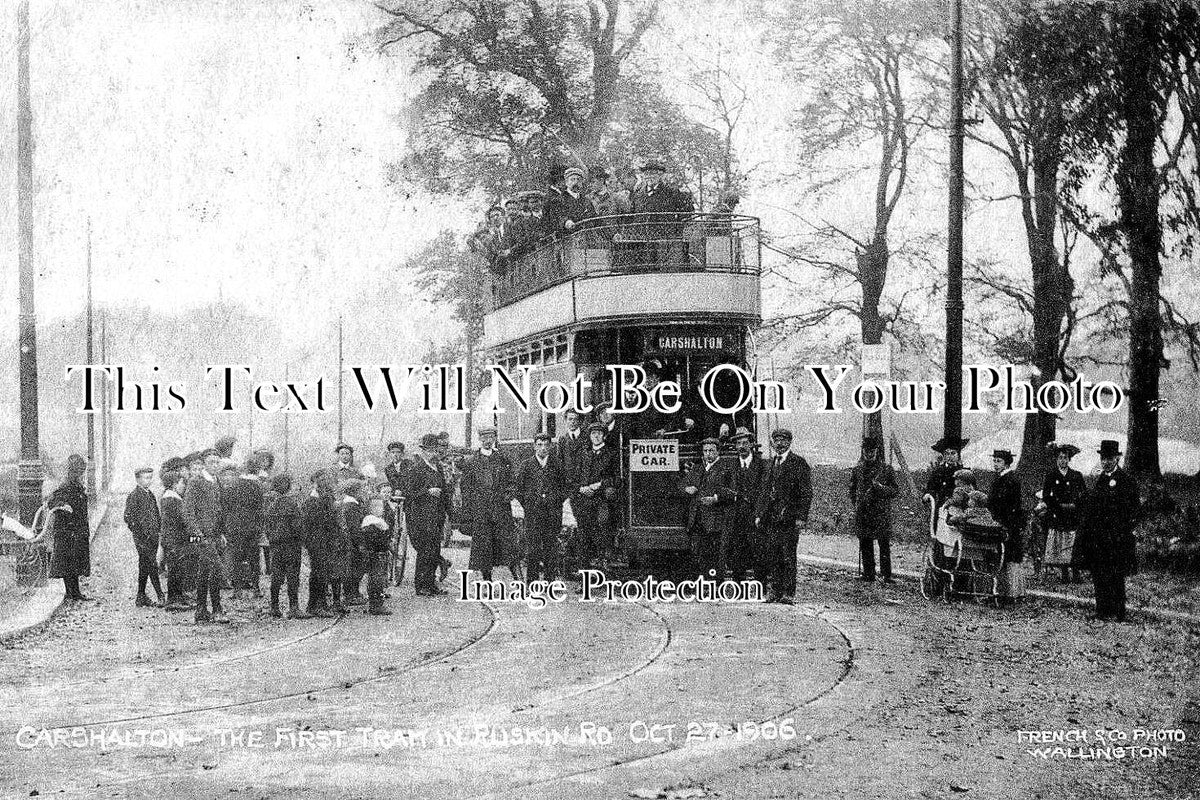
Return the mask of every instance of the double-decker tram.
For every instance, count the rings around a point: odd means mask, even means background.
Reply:
[[[761,243],[758,220],[747,215],[713,214],[637,214],[589,219],[575,230],[516,255],[492,283],[492,309],[483,322],[487,363],[502,365],[517,383],[521,366],[530,366],[530,396],[548,380],[570,385],[580,374],[593,383],[584,400],[595,407],[612,400],[614,389],[608,365],[639,365],[646,371],[648,388],[663,380],[676,381],[682,390],[680,410],[670,414],[651,410],[616,417],[621,469],[620,487],[610,505],[617,518],[617,543],[623,558],[645,562],[652,551],[685,551],[690,546],[686,528],[689,497],[681,489],[682,472],[699,459],[702,438],[729,436],[740,426],[756,430],[751,408],[724,414],[711,407],[732,407],[740,389],[738,377],[725,369],[714,378],[708,404],[701,398],[700,381],[711,368],[727,364],[749,370],[753,330],[761,321],[760,272]],[[557,437],[565,431],[563,418],[532,405],[528,414],[507,409],[491,417],[507,447],[521,451],[540,430]]]

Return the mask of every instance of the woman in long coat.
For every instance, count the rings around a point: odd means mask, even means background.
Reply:
[[[1068,582],[1068,568],[1074,573],[1072,582],[1079,583],[1080,556],[1076,552],[1075,541],[1080,519],[1080,505],[1088,489],[1081,473],[1069,466],[1070,460],[1080,449],[1071,444],[1058,444],[1054,446],[1056,467],[1045,476],[1042,492],[1042,501],[1046,507],[1046,525],[1048,529],[1042,563],[1047,566],[1060,568],[1063,582]]]
[[[90,599],[82,594],[79,584],[79,577],[90,576],[90,534],[88,522],[88,503],[85,491],[80,479],[86,471],[86,460],[75,453],[68,457],[65,480],[52,494],[48,502],[48,510],[53,516],[53,550],[50,562],[49,577],[63,579],[67,600],[82,601]]]

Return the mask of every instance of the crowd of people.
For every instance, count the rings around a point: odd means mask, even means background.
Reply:
[[[1023,564],[1028,553],[1037,571],[1058,567],[1063,581],[1078,581],[1081,570],[1090,570],[1094,585],[1097,619],[1124,621],[1127,615],[1125,578],[1138,570],[1134,532],[1141,503],[1136,480],[1121,468],[1119,442],[1105,439],[1099,448],[1100,470],[1089,486],[1081,473],[1069,464],[1080,451],[1073,443],[1057,442],[1047,445],[1055,465],[1047,472],[1031,513],[1024,507],[1022,483],[1014,468],[1014,455],[1008,450],[998,449],[992,453],[995,476],[987,493],[980,491],[974,471],[961,465],[961,451],[969,442],[965,439],[942,439],[933,446],[941,460],[930,472],[926,492],[937,508],[945,508],[948,525],[997,526],[1005,531],[1005,596],[1013,598],[1022,596]],[[885,546],[881,545],[885,574],[890,572]]]
[[[600,165],[586,169],[580,166],[556,167],[549,175],[546,188],[522,192],[488,209],[483,222],[468,240],[469,249],[486,260],[495,274],[505,274],[513,260],[545,242],[595,225],[598,218],[635,214],[652,214],[641,230],[627,224],[622,227],[631,238],[656,238],[663,233],[664,221],[676,216],[691,214],[696,210],[692,196],[668,179],[666,167],[659,160],[648,160],[637,170],[627,166],[616,169],[614,174]],[[730,213],[737,206],[737,196],[727,192],[720,199],[716,211]]]
[[[311,474],[303,488],[289,474],[277,473],[270,451],[251,452],[239,473],[228,437],[210,449],[167,460],[158,471],[162,497],[153,492],[154,469],[139,468],[123,514],[137,551],[136,605],[195,611],[196,622],[225,622],[221,591],[262,598],[262,575],[269,575],[270,614],[293,618],[345,614],[352,605],[365,605],[368,614],[386,615],[387,590],[402,578],[409,544],[416,553],[412,584],[417,596],[441,596],[451,562],[442,554],[454,528],[470,536],[469,569],[490,582],[497,567],[504,567],[514,581],[573,579],[582,569],[609,566],[617,560],[622,446],[629,425],[603,405],[592,422],[568,410],[561,435],[536,434],[531,455],[517,459],[499,445],[495,428],[478,430],[479,448],[461,457],[452,456],[448,434],[425,434],[410,457],[403,442],[392,442],[382,476],[370,464],[357,467],[351,445],[338,444],[334,463]],[[1064,580],[1086,568],[1093,574],[1099,619],[1125,619],[1125,576],[1137,570],[1133,531],[1140,505],[1137,484],[1121,467],[1117,442],[1101,443],[1101,470],[1090,486],[1069,463],[1079,448],[1063,443],[1051,444],[1056,466],[1047,474],[1032,515],[1026,511],[1011,451],[993,452],[995,475],[986,494],[959,457],[967,439],[944,439],[932,445],[940,459],[930,470],[925,492],[951,525],[997,526],[1005,531],[1006,597],[1022,595],[1019,568],[1029,550],[1037,567],[1061,567]],[[754,433],[743,427],[700,441],[700,459],[682,470],[677,491],[687,504],[686,525],[694,568],[713,579],[758,579],[769,602],[794,603],[798,538],[808,519],[813,495],[809,464],[792,449],[792,432],[781,428],[770,433],[770,453],[760,455]],[[891,582],[891,505],[899,490],[879,437],[866,437],[848,485],[864,580]],[[84,600],[78,578],[89,573],[83,458],[71,456],[65,482],[50,498],[49,509],[59,512],[50,574],[64,579],[68,600]],[[301,562],[306,550],[309,569],[306,605],[300,603]],[[165,592],[159,577],[165,566]]]

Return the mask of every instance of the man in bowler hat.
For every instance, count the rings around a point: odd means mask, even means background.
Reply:
[[[898,492],[894,471],[883,459],[881,437],[869,436],[862,440],[861,458],[852,471],[850,482],[850,498],[855,510],[855,529],[859,541],[862,571],[861,581],[875,582],[875,542],[878,542],[880,575],[885,583],[893,582],[890,555],[891,505]]]
[[[1120,467],[1121,454],[1118,441],[1104,439],[1098,452],[1101,460],[1101,470],[1083,500],[1080,534],[1076,547],[1082,549],[1082,561],[1091,571],[1095,588],[1095,619],[1123,622],[1126,617],[1126,577],[1137,572],[1136,540],[1134,532],[1140,509],[1140,497],[1136,480]]]

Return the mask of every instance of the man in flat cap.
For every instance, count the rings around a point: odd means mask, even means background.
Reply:
[[[514,471],[511,462],[497,447],[498,432],[493,426],[478,430],[480,446],[464,463],[460,483],[463,506],[463,520],[470,528],[471,542],[470,569],[480,571],[484,580],[491,580],[493,567],[506,565],[514,579],[521,580],[520,557],[514,535],[511,503],[514,496]]]
[[[755,522],[765,534],[769,544],[769,601],[793,605],[796,584],[798,536],[808,520],[812,499],[811,471],[806,461],[791,450],[793,436],[789,429],[779,428],[771,434],[772,457],[768,461]]]
[[[574,569],[594,568],[597,555],[611,547],[611,531],[615,529],[616,523],[612,500],[615,496],[619,470],[617,451],[605,441],[609,430],[602,424],[594,421],[588,428],[589,443],[582,448],[572,483],[571,504],[577,523],[577,530],[571,546],[571,561]]]
[[[860,460],[852,470],[849,489],[850,499],[854,509],[855,530],[859,541],[862,574],[861,580],[873,583],[875,579],[875,542],[878,542],[880,575],[885,583],[893,582],[890,553],[891,513],[892,499],[899,494],[893,468],[883,460],[882,439],[877,436],[863,437]]]
[[[687,526],[693,556],[701,575],[723,580],[725,569],[722,546],[727,543],[730,516],[736,497],[733,473],[720,459],[720,441],[714,437],[702,440],[702,458],[700,463],[693,466],[684,479],[683,491],[690,499]]]
[[[1082,563],[1091,571],[1095,589],[1095,619],[1123,622],[1126,617],[1126,577],[1137,572],[1136,540],[1134,532],[1139,516],[1141,501],[1136,480],[1120,467],[1121,450],[1116,440],[1103,440],[1099,450],[1101,469],[1082,502],[1081,528],[1076,546],[1081,549]]]
[[[450,497],[443,474],[439,466],[441,443],[438,435],[430,433],[421,436],[418,452],[409,471],[405,508],[406,521],[410,538],[417,555],[414,573],[414,588],[417,596],[433,596],[446,594],[436,583],[436,574],[441,561],[441,545],[442,529],[449,510]]]

